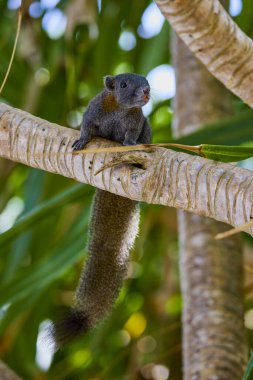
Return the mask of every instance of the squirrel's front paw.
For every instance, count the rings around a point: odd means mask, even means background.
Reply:
[[[82,150],[84,147],[86,143],[85,140],[80,138],[81,139],[76,140],[73,144],[72,147],[74,151]]]
[[[125,140],[123,143],[124,146],[132,146],[137,144],[136,141],[130,140]]]

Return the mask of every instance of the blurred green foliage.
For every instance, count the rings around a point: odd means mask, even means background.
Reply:
[[[0,348],[1,358],[26,380],[130,379],[177,380],[181,378],[181,300],[178,276],[178,253],[175,210],[158,206],[142,205],[142,219],[139,237],[131,257],[128,278],[112,314],[96,329],[56,354],[49,368],[42,368],[41,360],[46,358],[49,351],[47,344],[37,344],[38,334],[47,320],[60,318],[71,304],[86,254],[85,246],[87,239],[89,217],[93,191],[91,187],[76,184],[71,180],[0,159],[0,253],[1,257],[0,268]],[[99,11],[94,0],[84,1],[86,12],[92,19],[92,23],[71,16],[70,6],[79,1],[62,0],[49,9],[43,8],[40,16],[33,18],[26,6],[18,48],[9,79],[0,100],[32,113],[47,120],[71,127],[78,127],[82,113],[90,100],[101,88],[103,75],[129,71],[146,75],[157,66],[170,63],[169,37],[170,33],[169,26],[165,23],[158,34],[146,39],[137,33],[144,10],[151,4],[150,0],[127,1],[103,0]],[[235,98],[235,117],[179,140],[183,143],[190,144],[208,143],[231,145],[252,141],[253,114]],[[17,10],[10,9],[16,1],[0,1],[0,83],[6,71],[15,37],[17,19]],[[150,115],[155,142],[170,142],[172,134],[171,130],[172,114],[170,100],[154,102]],[[68,37],[50,38],[46,30],[41,27],[46,13],[54,10],[56,6],[71,22],[72,28],[68,33]],[[242,13],[237,17],[240,26],[252,35],[253,31],[249,10],[252,6],[252,1],[244,0]],[[136,46],[127,51],[121,49],[118,42],[122,31],[129,31],[135,35]],[[248,301],[249,308],[253,307],[252,300]]]

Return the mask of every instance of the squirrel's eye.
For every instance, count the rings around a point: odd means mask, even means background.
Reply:
[[[123,88],[127,87],[127,83],[124,81],[122,81],[120,85],[121,88]]]

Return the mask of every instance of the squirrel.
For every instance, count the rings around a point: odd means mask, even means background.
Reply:
[[[98,189],[95,194],[92,208],[87,262],[82,272],[75,298],[75,303],[66,317],[62,321],[53,323],[50,333],[53,338],[56,350],[94,327],[107,316],[118,296],[126,272],[129,254],[138,232],[139,218],[139,206],[138,202]],[[81,150],[93,137],[98,136],[119,142],[126,146],[151,142],[151,129],[141,109],[150,99],[150,87],[146,78],[140,75],[129,73],[113,76],[105,76],[104,81],[104,90],[91,100],[83,117],[80,138],[73,143],[73,150]]]

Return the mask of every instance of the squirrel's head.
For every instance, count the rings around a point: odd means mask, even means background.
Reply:
[[[128,73],[112,76],[107,75],[104,79],[104,83],[106,90],[114,94],[115,98],[117,102],[120,107],[125,108],[141,107],[145,105],[149,101],[150,97],[150,87],[147,79],[143,76],[136,74]]]

